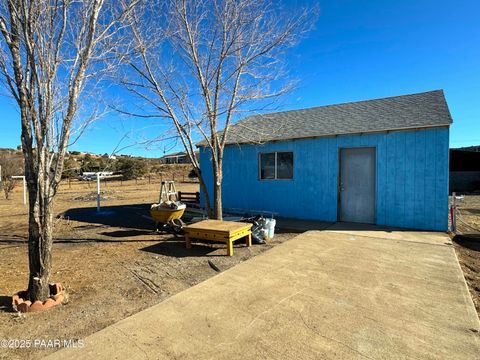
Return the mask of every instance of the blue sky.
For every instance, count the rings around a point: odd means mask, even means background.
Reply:
[[[288,63],[292,76],[300,81],[298,88],[282,100],[284,110],[398,95],[438,89],[444,89],[454,123],[451,129],[450,146],[457,147],[480,144],[480,1],[434,1],[418,0],[386,1],[320,0],[320,15],[316,27],[303,42],[289,54]],[[92,126],[82,139],[70,149],[110,154],[126,132],[134,135],[136,139],[154,135],[161,130],[153,121],[133,119],[110,114]],[[11,100],[3,96],[0,99],[1,116],[0,147],[16,147],[20,142],[20,125],[17,110]],[[180,148],[160,144],[154,148],[149,149],[139,146],[124,149],[121,153],[157,157]],[[286,7],[313,3],[313,1],[286,1]],[[120,146],[129,145],[132,140],[126,137]]]

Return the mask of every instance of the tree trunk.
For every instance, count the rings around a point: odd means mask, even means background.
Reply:
[[[28,290],[29,298],[32,303],[37,300],[44,301],[49,297],[49,285],[51,266],[51,251],[53,240],[53,202],[48,195],[51,185],[48,178],[48,174],[45,174],[44,167],[44,158],[38,157],[37,159],[36,166],[31,167],[26,164],[25,168],[29,197],[29,236],[28,240],[29,262],[29,279]]]
[[[214,181],[214,219],[221,220],[223,219],[222,200],[222,172],[221,167],[214,163],[213,169]]]
[[[37,300],[44,301],[50,296],[49,289],[49,284],[51,265],[51,251],[53,239],[52,235],[53,215],[52,217],[51,205],[47,205],[42,211],[38,200],[33,208],[31,207],[29,213],[29,244],[28,248],[29,252],[29,277],[28,292],[30,300],[33,302]]]
[[[204,196],[205,204],[205,208],[208,216],[211,217],[213,216],[212,209],[211,211],[210,197],[204,180],[200,170],[196,169],[198,179],[199,179],[200,186],[202,190]]]

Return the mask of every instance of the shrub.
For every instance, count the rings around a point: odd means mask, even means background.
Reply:
[[[193,179],[198,178],[198,176],[194,169],[193,169],[189,172],[188,177],[188,178]]]
[[[129,158],[120,158],[117,163],[117,171],[122,173],[123,177],[127,180],[134,179],[144,176],[148,171],[148,167],[143,159]]]
[[[13,155],[7,154],[3,154],[0,158],[0,164],[2,172],[1,187],[7,200],[9,199],[11,193],[14,189],[18,183],[18,181],[11,178],[11,176],[19,175],[23,174],[23,162],[21,158]]]

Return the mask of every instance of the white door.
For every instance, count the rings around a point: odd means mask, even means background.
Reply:
[[[370,223],[375,223],[375,191],[376,163],[375,148],[345,148],[340,150],[340,159],[339,194],[340,199],[339,204],[339,220],[347,222]]]

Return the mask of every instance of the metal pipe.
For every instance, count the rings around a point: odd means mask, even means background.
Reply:
[[[100,176],[98,172],[97,175],[97,212],[100,212]]]

